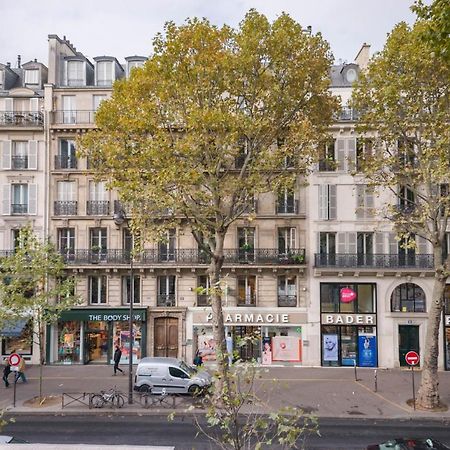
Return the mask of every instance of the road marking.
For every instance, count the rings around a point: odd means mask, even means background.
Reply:
[[[412,413],[411,409],[404,407],[403,406],[391,401],[380,394],[372,391],[372,390],[363,384],[358,381],[355,381],[356,385],[357,384],[375,396],[398,408],[409,413]]]

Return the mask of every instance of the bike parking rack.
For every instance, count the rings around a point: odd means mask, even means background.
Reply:
[[[82,393],[76,392],[78,393],[63,393],[62,396],[62,409],[63,409],[68,406],[75,403],[78,403],[84,406],[88,406],[90,410],[92,407],[92,398],[94,394],[95,393],[88,393],[84,392]]]

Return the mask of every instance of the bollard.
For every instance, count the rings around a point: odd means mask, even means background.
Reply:
[[[357,372],[357,370],[356,359],[353,360],[354,364],[354,369],[355,381],[358,381]]]
[[[375,369],[374,372],[374,392],[377,392],[377,369]]]

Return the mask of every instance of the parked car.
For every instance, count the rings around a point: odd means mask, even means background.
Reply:
[[[450,447],[447,446],[434,439],[429,438],[422,439],[410,438],[412,439],[404,438],[399,439],[390,440],[380,444],[369,445],[366,450],[407,450],[411,449],[418,450],[428,450],[432,449],[439,450],[450,450]]]
[[[197,371],[183,361],[175,358],[163,357],[145,357],[139,362],[136,372],[134,389],[141,392],[151,392],[157,394],[163,393],[163,389],[168,393],[188,393],[192,395],[199,393],[211,385],[212,379],[211,375],[206,371]]]
[[[18,438],[12,436],[0,435],[0,445],[5,444],[14,444],[25,443],[29,443],[28,441]]]

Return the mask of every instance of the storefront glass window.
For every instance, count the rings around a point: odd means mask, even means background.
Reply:
[[[81,322],[75,321],[58,322],[58,362],[66,364],[76,363],[80,363],[80,330]]]
[[[20,336],[8,337],[3,337],[3,348],[2,350],[3,354],[9,355],[14,351],[22,355],[32,355],[32,339],[33,341],[32,332],[32,322],[33,321],[29,320],[21,332]]]
[[[417,285],[412,283],[403,283],[395,288],[391,296],[391,308],[392,312],[426,312],[426,298],[423,289]]]
[[[321,283],[321,312],[326,313],[345,313],[349,314],[358,313],[375,313],[376,309],[376,285],[367,283],[355,284],[325,283]],[[347,293],[347,298],[343,298],[343,292]]]
[[[89,321],[87,324],[86,338],[87,344],[87,349],[85,346],[85,351],[87,351],[88,361],[101,362],[106,363],[109,349],[109,322],[93,321]]]
[[[322,329],[322,366],[340,366],[339,359],[340,361],[339,352],[339,338],[338,334],[339,330],[337,326],[323,326]]]
[[[114,322],[113,335],[113,344],[115,349],[115,345],[119,345],[122,350],[122,354],[121,363],[126,363],[129,361],[130,335],[129,330],[129,326],[128,322]],[[133,359],[133,363],[138,363],[142,357],[142,329],[141,323],[133,323],[133,340],[132,347]]]
[[[328,312],[332,313],[335,312],[339,312],[339,284],[329,284],[321,283],[320,287],[321,291],[321,308],[322,312]]]
[[[341,329],[341,362],[343,366],[354,366],[357,356],[357,335],[358,331],[357,327],[351,326],[342,326]]]

